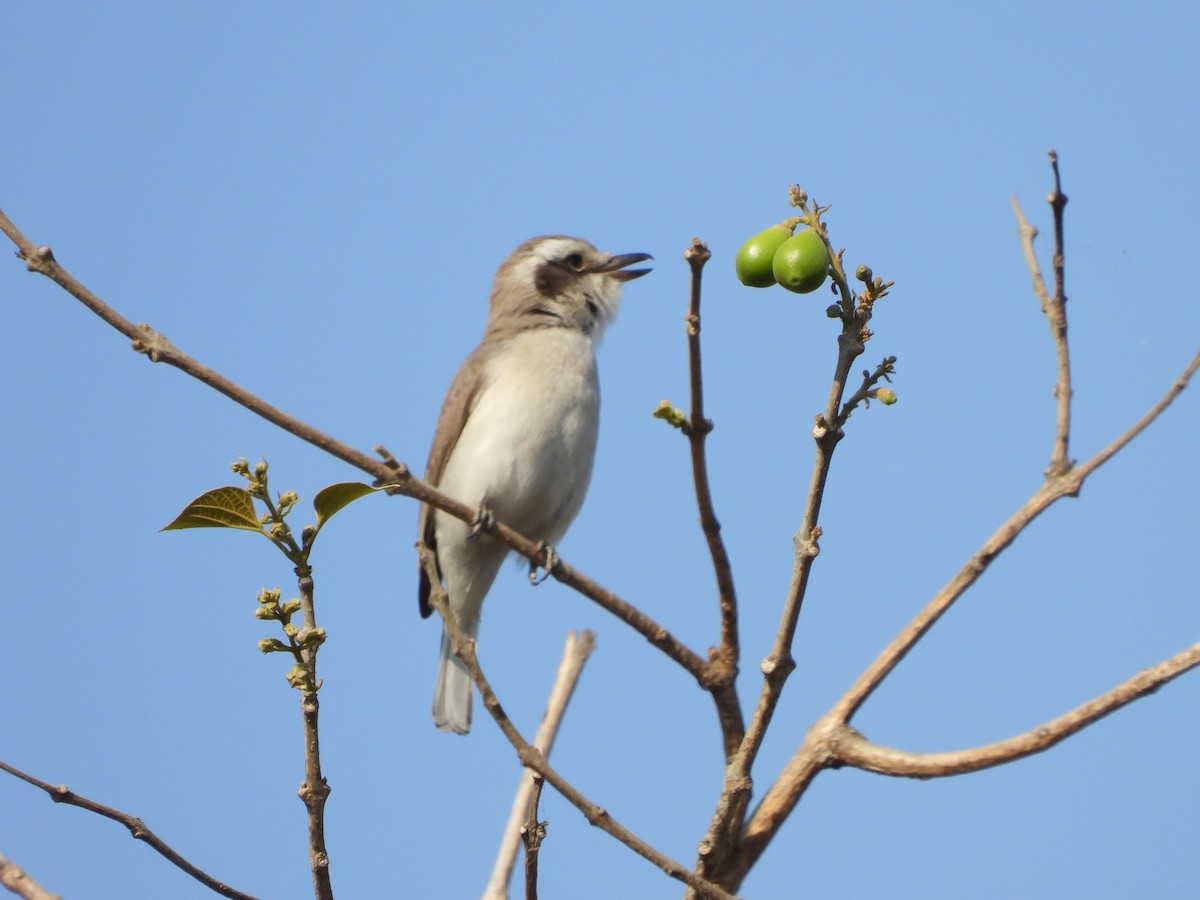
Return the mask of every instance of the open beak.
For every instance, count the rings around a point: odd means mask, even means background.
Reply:
[[[596,271],[607,273],[619,281],[624,282],[640,277],[652,270],[648,268],[634,269],[627,269],[626,267],[642,261],[654,259],[650,254],[642,253],[627,253],[629,254],[614,255],[605,263],[598,267]]]

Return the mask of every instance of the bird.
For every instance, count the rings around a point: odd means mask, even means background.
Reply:
[[[523,241],[496,271],[483,338],[454,376],[437,420],[424,480],[453,498],[480,510],[473,525],[423,504],[419,514],[419,539],[434,556],[438,578],[446,589],[451,616],[471,640],[477,639],[481,606],[510,549],[483,533],[480,525],[492,517],[547,547],[560,541],[581,507],[590,481],[597,439],[600,397],[594,349],[619,308],[622,285],[651,271],[628,267],[653,258],[647,253],[608,254],[576,236],[548,235]],[[465,664],[455,656],[448,631],[443,627],[432,713],[437,729],[464,735],[470,731],[473,685]],[[431,584],[425,568],[419,565],[419,607],[422,617],[429,617]]]

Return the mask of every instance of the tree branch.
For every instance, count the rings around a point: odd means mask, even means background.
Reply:
[[[312,690],[302,690],[301,703],[304,739],[305,779],[297,793],[306,807],[309,836],[309,857],[315,896],[318,900],[333,900],[329,858],[325,842],[324,815],[326,803],[331,790],[321,768],[319,734],[319,704],[318,689],[320,685],[317,674],[316,659],[319,644],[304,650],[305,664],[309,672],[307,681]],[[313,581],[310,568],[306,565],[296,568],[305,630],[310,632],[316,628]]]
[[[550,765],[541,751],[527,742],[507,716],[481,668],[475,652],[475,642],[466,636],[449,610],[447,594],[436,578],[436,566],[431,553],[422,545],[418,545],[418,551],[432,586],[430,606],[437,611],[451,637],[454,653],[463,661],[480,693],[484,706],[516,751],[521,765],[537,773],[585,816],[590,824],[599,828],[659,868],[669,876],[686,884],[701,896],[721,900],[734,900],[733,896],[654,848],[620,824],[603,808],[591,802]]]
[[[584,665],[595,647],[595,634],[585,629],[579,636],[574,631],[568,634],[561,659],[542,722],[535,736],[534,745],[545,757],[549,755],[567,705],[577,684]],[[526,821],[532,796],[537,789],[533,773],[526,768],[522,774],[494,867],[483,896],[484,900],[506,900],[517,851],[522,839],[521,830]]]
[[[18,866],[0,853],[0,884],[11,892],[27,900],[61,900],[60,896],[51,894],[43,888]]]
[[[240,900],[256,900],[252,895],[243,893],[217,880],[193,865],[146,827],[142,820],[74,793],[64,785],[53,786],[0,761],[0,769],[44,791],[56,803],[63,803],[83,809],[120,823],[128,829],[133,837],[146,843],[169,861],[207,887],[223,896]]]
[[[856,730],[845,724],[830,736],[830,766],[846,765],[890,776],[921,778],[943,777],[972,772],[1018,760],[1047,750],[1079,731],[1132,702],[1156,691],[1171,680],[1200,665],[1200,642],[1151,668],[1146,669],[1111,690],[1052,720],[1019,735],[975,748],[943,753],[912,753],[886,747],[871,742]]]
[[[737,600],[731,565],[721,534],[721,527],[715,513],[706,461],[706,439],[714,424],[705,417],[700,335],[701,326],[700,311],[702,271],[711,254],[706,245],[696,237],[683,255],[691,268],[691,287],[689,311],[686,321],[688,338],[691,411],[684,428],[690,446],[693,476],[701,527],[706,539],[717,583],[721,625],[719,648],[710,653],[708,689],[714,698],[722,731],[725,761],[731,759],[744,738],[745,728],[741,706],[734,687],[740,656]]]
[[[1068,455],[1071,414],[1072,388],[1066,317],[1064,231],[1064,211],[1068,198],[1062,193],[1057,155],[1052,149],[1049,153],[1055,182],[1054,189],[1047,199],[1053,210],[1055,233],[1055,251],[1052,263],[1055,277],[1055,294],[1051,296],[1044,282],[1033,245],[1039,230],[1027,221],[1015,196],[1011,200],[1018,227],[1018,233],[1032,280],[1034,292],[1048,321],[1055,344],[1057,363],[1057,381],[1055,389],[1057,404],[1056,434],[1051,460],[1046,472],[1047,479],[1068,471],[1073,464]]]
[[[544,839],[548,823],[539,821],[538,810],[544,779],[539,775],[534,775],[531,780],[532,787],[527,798],[527,811],[524,824],[518,830],[525,849],[525,900],[538,900],[538,856],[541,844]]]

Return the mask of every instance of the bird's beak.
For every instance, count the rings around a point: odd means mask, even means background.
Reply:
[[[619,281],[623,282],[638,278],[652,270],[648,268],[634,269],[627,269],[626,267],[639,262],[654,259],[650,254],[642,253],[629,253],[611,256],[609,260],[597,267],[595,271],[607,273]]]

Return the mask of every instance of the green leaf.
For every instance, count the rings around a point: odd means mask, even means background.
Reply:
[[[176,530],[189,528],[218,527],[231,528],[262,532],[262,526],[256,514],[250,493],[241,487],[227,486],[208,491],[195,499],[170,523],[160,530]]]
[[[317,493],[313,500],[313,505],[316,512],[318,528],[322,527],[331,517],[346,506],[358,499],[380,489],[359,482],[337,483],[326,487]]]

